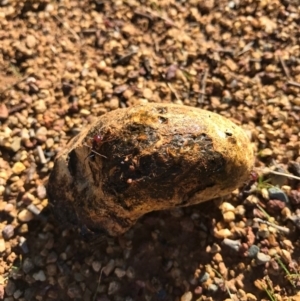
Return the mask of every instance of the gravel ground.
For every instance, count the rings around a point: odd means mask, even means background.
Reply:
[[[95,301],[168,300],[239,300],[244,301],[267,300],[300,300],[299,236],[300,222],[300,43],[300,6],[298,0],[232,0],[189,0],[156,0],[150,1],[124,0],[110,1],[92,0],[28,1],[0,0],[0,249],[0,299],[7,301],[20,300],[91,300]],[[57,222],[48,205],[46,186],[55,156],[67,141],[98,116],[119,107],[125,107],[148,102],[170,102],[204,108],[229,118],[245,129],[251,138],[256,157],[255,166],[248,183],[225,198],[182,209],[147,214],[130,230],[120,238],[100,237],[84,237],[81,230]]]

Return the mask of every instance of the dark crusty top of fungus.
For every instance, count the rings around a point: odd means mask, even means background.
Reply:
[[[150,211],[190,205],[229,193],[245,180],[251,168],[253,156],[247,136],[238,126],[221,116],[207,111],[184,106],[164,104],[149,104],[131,108],[115,110],[102,116],[83,133],[70,142],[66,150],[59,155],[49,182],[49,198],[67,207],[69,212],[62,212],[71,220],[85,224],[89,227],[105,229],[112,235],[123,233],[143,214]],[[63,174],[67,179],[64,190],[56,189]]]

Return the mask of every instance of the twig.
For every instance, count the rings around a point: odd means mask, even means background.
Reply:
[[[20,111],[25,108],[26,108],[28,104],[26,103],[22,103],[17,105],[16,105],[10,108],[9,110],[9,114],[10,114]]]
[[[249,51],[252,47],[254,43],[252,40],[251,42],[250,42],[247,44],[245,46],[239,53],[238,52],[236,56],[240,56],[245,53]]]
[[[262,223],[275,228],[280,231],[286,233],[284,234],[288,234],[290,233],[290,229],[286,227],[276,225],[276,224],[263,220],[259,218],[254,218],[253,220],[256,222]]]
[[[130,53],[126,54],[118,59],[114,60],[112,64],[115,65],[117,65],[125,61],[130,58],[137,53],[137,50],[133,50],[135,51],[131,51]]]
[[[178,96],[177,92],[176,92],[171,83],[167,82],[167,84],[169,88],[174,95],[177,101],[181,100],[180,99]]]
[[[299,87],[300,89],[300,83],[293,81],[288,81],[287,84],[290,85],[297,87]]]
[[[68,23],[63,20],[59,17],[55,15],[52,16],[63,25],[65,29],[71,33],[77,41],[80,41],[80,38],[76,32],[71,28],[70,27]]]
[[[96,291],[93,297],[93,301],[97,300],[96,299],[99,286],[100,285],[102,276],[103,268],[102,268],[100,272],[99,279],[98,279]]]
[[[270,169],[271,170],[268,170],[269,173],[277,175],[284,176],[290,178],[297,179],[295,180],[300,180],[300,177],[294,176],[295,175],[280,172],[274,171]]]
[[[149,13],[140,11],[141,10],[135,10],[134,13],[135,15],[149,19],[151,21],[153,21],[153,15],[152,17]]]
[[[204,72],[201,82],[201,90],[200,95],[198,101],[198,103],[203,103],[204,99],[206,86],[207,77],[208,73],[206,68],[204,71]]]
[[[263,207],[258,204],[256,204],[256,205],[260,211],[264,214],[267,219],[269,220],[271,217],[264,209]]]
[[[148,10],[144,12],[139,10],[135,10],[134,13],[135,14],[138,16],[144,17],[152,21],[156,18],[156,19],[160,19],[166,22],[169,25],[178,28],[178,26],[170,19],[162,16],[149,10]]]
[[[288,69],[284,61],[280,55],[279,54],[279,59],[282,66],[284,72],[288,80],[289,78],[290,80],[290,74]]]

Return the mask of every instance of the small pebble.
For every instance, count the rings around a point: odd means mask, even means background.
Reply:
[[[57,260],[58,256],[56,252],[52,251],[48,254],[46,261],[46,263],[55,263]]]
[[[227,246],[236,251],[240,251],[239,250],[241,246],[241,241],[239,240],[234,240],[226,238],[225,238],[222,243]]]
[[[246,211],[245,207],[242,205],[238,205],[235,209],[235,214],[240,216],[244,216],[244,215]]]
[[[225,213],[229,211],[233,212],[235,211],[235,207],[230,203],[228,202],[224,202],[220,205],[219,209],[223,212],[221,213]]]
[[[0,238],[0,253],[4,252],[6,250],[5,241],[3,238]]]
[[[51,149],[53,147],[54,143],[54,139],[52,138],[48,138],[46,141],[46,147],[47,149]]]
[[[251,205],[255,205],[259,203],[259,198],[257,196],[253,195],[250,195],[246,198],[245,203]]]
[[[226,228],[222,229],[219,230],[215,229],[214,234],[215,237],[218,238],[224,239],[225,238],[232,236],[232,234],[230,230]]]
[[[23,253],[27,254],[29,251],[27,242],[26,238],[21,236],[19,239],[19,245],[21,248],[23,252]]]
[[[129,279],[133,279],[135,276],[135,272],[133,268],[132,267],[128,267],[126,271],[126,275]]]
[[[270,261],[271,259],[272,258],[268,255],[261,252],[258,252],[256,256],[256,262],[258,265],[262,265]]]
[[[19,212],[18,217],[18,219],[22,222],[27,222],[31,221],[34,217],[33,213],[31,212],[27,209],[23,209],[23,210]]]
[[[14,205],[10,203],[9,203],[5,205],[4,210],[6,212],[10,212],[14,209]]]
[[[28,233],[28,224],[24,223],[23,225],[22,223],[20,227],[18,227],[18,232],[19,234],[23,234]]]
[[[146,87],[143,91],[143,97],[147,99],[147,100],[151,100],[151,99],[153,95],[153,93],[151,89],[147,88]]]
[[[41,210],[37,208],[34,204],[31,204],[27,206],[27,208],[31,213],[35,215],[39,215],[41,212]]]
[[[38,185],[37,188],[37,195],[40,200],[44,200],[42,199],[46,198],[47,194],[45,186],[41,184],[42,185]]]
[[[251,245],[248,250],[248,256],[251,258],[257,257],[256,256],[258,253],[260,249],[257,245]]]
[[[14,137],[12,142],[10,146],[10,149],[14,152],[18,152],[20,150],[21,146],[21,142],[22,138],[20,137]]]
[[[26,171],[26,166],[21,162],[16,162],[13,166],[12,168],[12,172],[17,175],[20,175],[25,169]]]
[[[112,258],[103,269],[102,272],[103,270],[104,275],[108,276],[113,270],[115,266],[115,262]]]
[[[285,262],[288,264],[291,262],[292,262],[292,260],[290,252],[286,251],[288,250],[282,249],[281,251],[281,255]]]
[[[67,291],[67,295],[68,295],[70,299],[76,299],[74,298],[81,300],[82,300],[82,291],[80,287],[81,286],[77,286],[79,285],[75,283],[71,283],[68,287]]]
[[[76,282],[82,282],[84,280],[84,276],[79,272],[75,272],[73,275],[74,278]]]
[[[216,253],[213,257],[213,260],[217,263],[219,263],[223,261],[222,255],[220,253]]]
[[[219,287],[215,284],[210,284],[208,287],[208,291],[212,292],[213,293],[217,292],[218,288]]]
[[[16,284],[10,279],[9,279],[6,285],[5,290],[7,296],[12,296],[16,289]]]
[[[200,274],[199,279],[200,284],[201,283],[206,282],[209,278],[210,277],[209,273],[205,272],[202,274]]]
[[[17,300],[22,296],[23,292],[22,290],[18,289],[14,292],[13,297]]]
[[[29,300],[34,300],[34,299],[36,295],[36,289],[33,287],[28,287],[30,288],[26,288],[24,293],[24,297],[26,301]]]
[[[259,152],[259,154],[260,156],[264,158],[264,157],[268,157],[273,155],[273,151],[271,149],[267,148],[264,149]]]
[[[85,109],[81,109],[80,112],[81,115],[86,116],[88,116],[92,113],[90,111]]]
[[[180,300],[183,301],[191,301],[193,297],[192,292],[188,291],[189,292],[186,292],[182,295]]]
[[[264,238],[268,238],[270,234],[270,232],[267,225],[265,224],[260,224],[257,234],[259,237]]]
[[[34,110],[35,108],[36,113],[44,113],[47,109],[47,107],[44,101],[45,100],[38,100],[40,101],[36,101],[34,105]]]
[[[124,277],[126,275],[126,271],[120,268],[116,268],[114,272],[117,277],[120,278]]]
[[[35,47],[37,43],[36,38],[32,35],[27,35],[26,40],[26,46],[29,48],[33,48]]]
[[[210,253],[217,253],[221,251],[221,247],[217,244],[215,243],[211,246]]]
[[[25,258],[25,260],[23,262],[22,269],[25,274],[27,274],[32,270],[34,269],[34,264],[32,260],[30,259],[32,258]]]
[[[272,210],[274,210],[281,211],[286,205],[286,203],[280,200],[270,200],[267,204],[268,208]]]
[[[224,262],[220,262],[219,265],[219,270],[221,275],[225,278],[227,278],[228,271],[227,267],[226,267]]]
[[[112,281],[109,283],[108,290],[108,295],[112,295],[116,293],[119,289],[120,288],[120,284],[116,281]]]
[[[292,162],[289,162],[288,166],[288,170],[294,175],[300,177],[300,162],[290,161]]]
[[[38,271],[39,272],[33,274],[33,278],[37,281],[44,281],[46,280],[46,276],[43,270],[42,270]]]
[[[93,269],[96,273],[100,271],[102,264],[101,266],[101,262],[97,261],[93,261],[92,263],[92,267]]]
[[[235,213],[231,211],[226,211],[228,212],[223,213],[223,218],[225,222],[230,223],[230,222],[235,220]]]
[[[9,112],[6,105],[4,103],[0,103],[0,121],[1,119],[3,120],[8,118],[9,114]]]
[[[257,301],[257,300],[256,296],[250,293],[248,293],[246,294],[247,300],[248,301]]]
[[[57,273],[57,268],[56,264],[49,264],[49,266],[48,264],[46,268],[47,270],[47,275],[51,276],[55,276]]]
[[[280,188],[276,187],[272,187],[268,189],[269,195],[269,197],[272,201],[272,199],[279,200],[286,203],[289,203],[289,200],[287,196]]]
[[[176,70],[177,72],[178,66],[176,65],[170,65],[168,69],[167,70],[166,75],[166,79],[169,80],[173,79],[176,75]]]
[[[35,138],[41,142],[44,143],[47,139],[47,135],[48,131],[46,127],[42,127],[38,128],[35,134]]]
[[[266,188],[262,188],[261,190],[261,194],[262,196],[265,200],[269,200],[270,198],[269,197],[269,193],[267,189]]]
[[[197,286],[194,291],[195,294],[197,295],[201,295],[203,292],[203,288],[201,286]]]
[[[110,109],[114,110],[112,109],[117,109],[119,106],[119,99],[116,97],[112,97],[110,100],[109,104],[110,108]]]
[[[3,238],[6,240],[10,240],[9,239],[14,236],[14,226],[12,225],[6,225],[2,231]]]

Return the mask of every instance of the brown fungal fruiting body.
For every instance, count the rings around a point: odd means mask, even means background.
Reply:
[[[57,156],[48,186],[48,196],[58,215],[69,221],[85,225],[91,229],[104,229],[111,235],[118,235],[123,233],[135,223],[138,218],[147,212],[195,204],[228,194],[248,179],[253,163],[253,155],[251,146],[247,136],[242,129],[222,116],[208,111],[185,106],[169,104],[147,104],[123,109],[118,109],[105,114],[69,142],[68,146]]]

